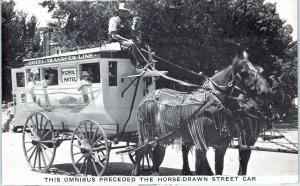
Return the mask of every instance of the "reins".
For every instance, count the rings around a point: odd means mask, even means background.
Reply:
[[[245,95],[248,95],[248,93],[243,90],[243,89],[236,85],[235,81],[236,77],[239,77],[240,81],[242,79],[239,74],[234,74],[232,71],[232,80],[228,82],[229,83],[225,86],[222,86],[217,84],[210,78],[202,74],[201,75],[193,71],[179,65],[175,64],[152,53],[144,49],[141,49],[141,51],[145,52],[162,61],[169,64],[174,66],[191,74],[205,79],[206,80],[210,81],[216,89],[218,91],[223,94],[228,98],[233,100],[237,100],[240,101],[244,100],[243,98],[231,96],[232,95],[228,95],[228,90],[225,89],[231,88],[230,93],[231,94],[232,94],[234,90],[238,90],[241,93]],[[191,84],[193,86],[207,90],[214,90],[214,89],[202,86],[203,85],[199,85]],[[158,72],[149,61],[144,58],[144,59],[147,63],[147,66],[149,66],[154,70]],[[165,78],[171,80],[175,78],[168,78],[165,75],[161,74],[161,76]],[[138,50],[142,56],[143,56],[141,52]],[[257,74],[255,74],[255,79],[257,76]],[[179,81],[178,79],[177,84]]]

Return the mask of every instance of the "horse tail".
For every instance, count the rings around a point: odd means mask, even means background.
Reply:
[[[137,116],[137,127],[139,135],[139,145],[143,145],[154,139],[154,138],[156,131],[155,132],[156,126],[155,128],[156,123],[157,109],[157,105],[155,101],[151,100],[144,100],[140,105],[138,109]]]

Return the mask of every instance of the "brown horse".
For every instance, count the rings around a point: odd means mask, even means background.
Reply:
[[[260,134],[265,130],[269,129],[271,126],[269,122],[262,114],[257,112],[258,109],[256,103],[252,99],[248,99],[240,104],[241,109],[233,114],[236,116],[231,120],[234,124],[234,129],[232,133],[232,138],[238,138],[238,145],[244,145],[253,146],[257,140]],[[215,148],[215,175],[222,175],[223,170],[224,156],[230,141],[223,141],[223,143],[214,146]],[[247,171],[248,162],[251,154],[251,150],[239,149],[239,166],[238,175],[246,175]],[[188,160],[188,154],[191,149],[192,144],[182,144],[182,154],[183,162],[182,175],[192,175],[189,165]]]
[[[271,91],[268,91],[268,93],[264,95],[266,99],[263,99],[264,103],[257,97],[252,97],[255,99],[244,99],[238,100],[238,105],[239,109],[234,112],[234,117],[231,122],[234,123],[234,129],[232,133],[232,137],[238,137],[239,143],[240,145],[244,145],[253,146],[257,140],[260,133],[265,130],[269,129],[271,126],[268,120],[262,115],[262,111],[265,114],[270,116],[268,107],[274,94],[271,95]],[[215,148],[215,174],[222,175],[223,170],[224,156],[228,146],[231,140],[225,140],[219,144],[214,146]],[[248,162],[251,154],[250,150],[239,149],[239,168],[238,175],[246,175],[247,171]],[[188,154],[191,148],[192,144],[182,144],[182,151],[183,162],[182,175],[192,175],[192,172],[190,170],[188,160]],[[212,89],[218,91],[220,95],[225,95],[227,94],[215,85],[218,84],[218,73],[212,77],[212,81],[208,81],[204,83],[204,86]],[[262,72],[262,69],[251,64],[249,64],[250,68],[255,70],[257,74],[258,73]],[[256,85],[263,87],[265,83],[265,79],[262,81]],[[211,169],[208,174],[212,174]],[[245,80],[248,82],[250,80]]]
[[[146,96],[140,104],[137,115],[138,117],[139,147],[135,150],[136,156],[132,175],[140,175],[140,162],[143,156],[148,153],[151,157],[153,162],[153,172],[158,174],[160,165],[163,160],[165,152],[165,145],[171,144],[174,140],[180,138],[185,144],[192,144],[196,146],[196,174],[211,175],[212,173],[206,157],[207,146],[220,146],[220,151],[225,153],[229,142],[232,138],[232,134],[234,130],[234,126],[230,120],[232,116],[232,111],[239,108],[237,100],[237,96],[242,93],[247,96],[257,100],[263,105],[265,101],[264,98],[271,92],[265,79],[260,74],[253,66],[250,62],[244,59],[235,58],[232,64],[214,76],[210,81],[219,91],[211,91],[200,89],[190,94],[186,94],[176,91],[165,89],[153,91]],[[217,160],[218,164],[223,162],[222,158]]]

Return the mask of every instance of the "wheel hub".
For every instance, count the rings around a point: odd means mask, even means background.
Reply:
[[[35,145],[36,145],[40,144],[40,140],[35,140],[37,139],[33,140],[32,139],[32,144]]]

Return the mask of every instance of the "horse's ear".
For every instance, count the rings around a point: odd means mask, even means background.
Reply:
[[[232,68],[234,72],[238,66],[240,62],[240,59],[238,55],[236,55],[233,60],[232,64]]]

